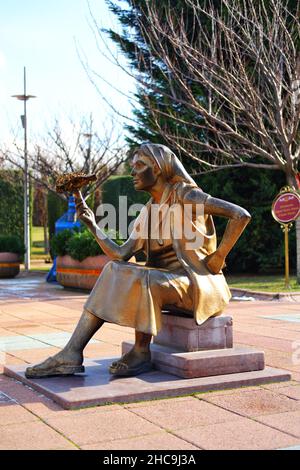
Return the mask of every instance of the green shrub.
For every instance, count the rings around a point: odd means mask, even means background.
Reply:
[[[67,243],[73,235],[73,231],[67,229],[60,232],[53,236],[50,242],[51,247],[51,251],[54,255],[55,256],[63,256],[67,254]]]
[[[66,212],[68,208],[68,204],[67,200],[62,199],[54,193],[49,191],[48,194],[48,222],[49,236],[50,240],[51,240],[55,233],[55,223],[59,217],[60,217]]]
[[[18,254],[22,260],[25,252],[25,247],[23,242],[21,238],[15,235],[0,235],[0,252],[9,252]]]
[[[67,254],[71,256],[74,259],[81,261],[90,256],[96,256],[104,253],[103,252],[94,237],[91,232],[87,231],[81,231],[83,232],[73,233],[72,237],[68,240],[67,247]]]
[[[93,235],[88,229],[82,228],[84,229],[65,230],[60,232],[54,236],[51,241],[51,248],[55,256],[61,256],[68,255],[76,260],[81,261],[90,256],[97,256],[103,254],[103,252]],[[110,235],[118,245],[122,244],[122,240],[119,239],[118,233],[110,232]],[[107,235],[109,232],[106,231]]]

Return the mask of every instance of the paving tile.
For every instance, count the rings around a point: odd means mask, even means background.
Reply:
[[[292,379],[297,382],[300,383],[300,371],[298,372],[292,371]]]
[[[247,386],[241,387],[234,389],[219,390],[208,392],[204,392],[195,394],[196,397],[200,399],[208,397],[215,397],[215,396],[239,394],[242,392],[247,392],[255,390],[260,390],[262,386],[261,385],[259,386]],[[282,387],[282,382],[281,385]]]
[[[44,360],[60,351],[60,349],[58,348],[54,348],[50,347],[52,348],[28,350],[23,350],[13,351],[14,356],[21,360],[25,363],[30,364],[36,364],[41,362]]]
[[[13,352],[9,353],[5,352],[3,357],[3,361],[0,361],[5,365],[17,365],[26,364],[26,361],[23,360],[15,356],[14,356]]]
[[[299,444],[299,440],[293,437],[264,425],[246,418],[239,418],[238,420],[228,421],[224,423],[205,426],[200,426],[176,431],[175,434],[180,437],[203,449],[212,450],[262,450],[275,449]]]
[[[4,320],[0,319],[1,324],[4,328],[8,328],[8,329],[16,325],[20,325],[20,324],[22,320],[21,320],[17,318],[9,317],[9,319],[8,320]]]
[[[28,321],[29,319],[31,322],[40,323],[48,322],[53,324],[54,318],[53,314],[41,312],[34,311],[30,311],[30,307],[23,307],[24,312],[18,312],[13,315],[9,321],[2,323],[3,328],[4,327],[9,327],[15,325],[16,323],[20,324],[20,321],[24,320]]]
[[[77,321],[71,322],[68,320],[55,320],[55,326],[60,329],[66,332],[73,333],[77,323]],[[45,322],[44,321],[43,326],[45,326],[53,324],[53,320],[52,322]]]
[[[228,420],[233,420],[237,418],[237,415],[193,397],[187,397],[185,398],[180,398],[143,403],[126,405],[126,408],[131,410],[135,413],[151,422],[168,430],[175,430],[200,425],[205,425],[211,423],[219,423]]]
[[[28,324],[22,325],[17,325],[13,327],[10,330],[12,335],[16,333],[22,335],[26,335],[30,336],[31,334],[42,333],[42,334],[49,333],[56,333],[60,332],[60,330],[56,328],[44,325],[37,324],[35,323],[36,324],[26,325]]]
[[[107,343],[111,343],[115,345],[120,346],[122,342],[128,340],[132,340],[133,336],[133,335],[130,334],[125,332],[109,329],[111,330],[101,331],[101,328],[97,333],[95,337],[97,339]]]
[[[9,330],[4,328],[0,328],[0,337],[7,337],[5,336],[9,337],[14,336],[14,332],[10,331]],[[1,323],[1,319],[0,317],[0,321]]]
[[[277,392],[278,393],[282,395],[284,395],[295,400],[296,400],[300,401],[300,385],[291,385],[293,386],[283,387],[278,389]]]
[[[128,438],[141,435],[152,434],[160,430],[160,428],[125,409],[103,412],[102,408],[94,408],[91,413],[77,414],[69,413],[68,416],[60,418],[50,418],[46,420],[51,426],[71,439],[71,440],[79,445],[91,444],[116,439]]]
[[[66,315],[66,316],[70,314],[74,315],[74,309],[70,304],[67,308],[67,306],[58,306],[53,304],[49,302],[41,301],[43,302],[36,302],[32,305],[33,309],[37,311],[42,312],[60,315]],[[76,312],[77,314],[78,316],[78,312]]]
[[[266,364],[270,366],[297,372],[300,372],[300,364],[295,364],[292,359],[292,349],[289,353],[287,352],[272,350],[270,350],[265,347],[264,350],[265,356],[265,360]]]
[[[261,387],[262,388],[270,390],[276,391],[277,389],[284,388],[296,385],[300,385],[299,384],[298,382],[294,380],[290,380],[289,382],[282,382],[266,384],[262,384]]]
[[[104,344],[99,344],[95,345],[93,344],[89,345],[85,348],[84,353],[85,358],[106,357],[116,357],[121,356],[121,346],[119,346],[108,344],[102,343]]]
[[[118,331],[124,333],[128,333],[133,336],[135,335],[135,330],[132,328],[119,325],[111,323],[107,323],[103,325],[102,330],[105,329],[114,331]]]
[[[0,350],[9,352],[10,351],[15,351],[29,349],[27,350],[37,349],[48,348],[52,346],[60,346],[66,342],[67,342],[70,336],[69,333],[61,332],[63,333],[55,333],[55,338],[53,334],[48,335],[46,334],[33,334],[26,336],[22,335],[4,336],[0,336]]]
[[[288,330],[283,328],[279,328],[269,327],[264,324],[264,326],[261,326],[263,319],[261,319],[261,322],[257,322],[255,326],[255,334],[258,336],[264,336],[272,338],[289,340],[294,341],[300,339],[300,332],[296,331],[295,332],[295,328]],[[251,334],[253,335],[253,330],[254,326],[252,325],[247,326],[235,323],[234,330],[235,331]]]
[[[300,409],[299,403],[287,397],[276,394],[271,391],[262,389],[260,390],[246,391],[239,394],[235,394],[216,396],[211,395],[203,397],[204,400],[231,411],[246,416],[257,416],[261,415],[292,411],[296,411]]]
[[[281,339],[277,338],[271,338],[266,336],[254,335],[251,333],[245,333],[238,331],[234,333],[235,341],[240,342],[259,348],[266,348],[292,353],[292,340]]]
[[[12,424],[18,424],[22,423],[27,422],[37,421],[38,419],[35,415],[26,410],[21,406],[15,403],[11,402],[12,403],[0,403],[0,427]]]
[[[287,314],[285,315],[278,315],[262,316],[262,318],[268,318],[287,322],[296,323],[300,323],[300,314]]]
[[[39,393],[27,386],[25,386],[19,382],[13,380],[6,377],[6,380],[0,382],[0,389],[18,403],[22,405],[24,408],[33,413],[42,419],[52,417],[71,416],[73,417],[80,414],[92,413],[97,409],[97,413],[103,413],[107,411],[122,410],[122,406],[115,404],[100,407],[100,408],[86,408],[73,411],[65,410],[50,399]]]
[[[292,434],[294,436],[300,438],[300,411],[296,411],[292,412],[282,413],[256,417],[257,421],[277,429],[286,433]]]
[[[40,422],[26,422],[28,423],[23,423],[6,426],[0,426],[0,450],[76,450],[76,446],[75,446],[59,433],[55,431],[45,424]]]
[[[129,438],[131,439],[120,439],[90,445],[82,446],[81,449],[88,450],[158,450],[199,450],[199,448],[169,433],[163,431],[158,433],[144,436]]]

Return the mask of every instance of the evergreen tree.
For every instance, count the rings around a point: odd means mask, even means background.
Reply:
[[[140,142],[149,141],[156,143],[161,143],[173,147],[159,130],[161,127],[165,129],[166,133],[175,134],[184,138],[192,132],[199,134],[198,128],[193,127],[195,123],[202,124],[201,116],[182,105],[174,103],[173,99],[166,97],[166,91],[171,98],[175,94],[179,97],[181,92],[174,81],[171,87],[165,77],[168,72],[167,68],[157,55],[154,47],[146,41],[141,29],[141,22],[144,28],[148,27],[148,20],[144,13],[146,4],[150,0],[106,0],[110,9],[117,17],[122,27],[122,33],[120,34],[110,29],[106,31],[109,36],[118,46],[136,72],[143,75],[143,80],[155,82],[155,86],[150,90],[138,83],[137,88],[134,96],[139,105],[133,112],[136,121],[136,125],[125,125],[128,132],[126,139],[131,149],[135,148]],[[158,3],[162,17],[167,14],[167,10],[171,8],[174,13],[179,15],[183,14],[188,25],[193,22],[192,10],[183,0],[162,0]],[[173,149],[179,157],[191,171],[199,169],[199,165],[186,157],[185,152],[181,153],[175,146]],[[177,118],[184,117],[185,121],[189,122],[189,128],[178,124],[177,120],[170,118],[170,114]],[[194,92],[199,98],[204,97],[200,86],[195,86]],[[153,115],[152,109],[160,109],[159,125],[156,121],[158,117]],[[173,45],[169,44],[168,46],[171,53]],[[215,0],[214,4],[218,5],[219,1]],[[151,76],[148,75],[151,68]]]

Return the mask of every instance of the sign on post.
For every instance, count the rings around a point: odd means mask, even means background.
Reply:
[[[272,205],[272,214],[274,219],[281,224],[281,227],[284,233],[285,245],[285,287],[288,288],[290,287],[289,282],[289,246],[288,233],[291,228],[293,223],[300,215],[300,197],[298,193],[294,190],[289,187],[283,187],[280,192],[275,198]]]

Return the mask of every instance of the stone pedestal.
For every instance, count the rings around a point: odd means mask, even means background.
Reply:
[[[172,348],[153,344],[151,348],[152,357],[152,361],[156,369],[184,378],[190,378],[207,377],[253,371],[263,370],[265,365],[264,358],[264,352],[249,348],[234,348],[219,350],[188,352],[183,352]],[[126,353],[133,347],[133,343],[129,342],[122,342],[122,354]]]
[[[162,328],[158,334],[153,340],[154,344],[157,344],[174,348],[174,347],[186,352],[190,352],[203,350],[224,349],[233,347],[232,318],[229,316],[220,316],[211,318],[201,325],[199,327],[193,318],[173,315],[164,313],[162,316]]]
[[[163,318],[163,327],[151,345],[152,361],[156,369],[184,378],[196,378],[263,370],[265,366],[264,357],[264,352],[250,348],[233,348],[232,318],[228,316],[220,316],[209,319],[199,327],[193,318],[164,313]],[[122,354],[126,353],[133,347],[133,343],[125,342],[122,345]]]

